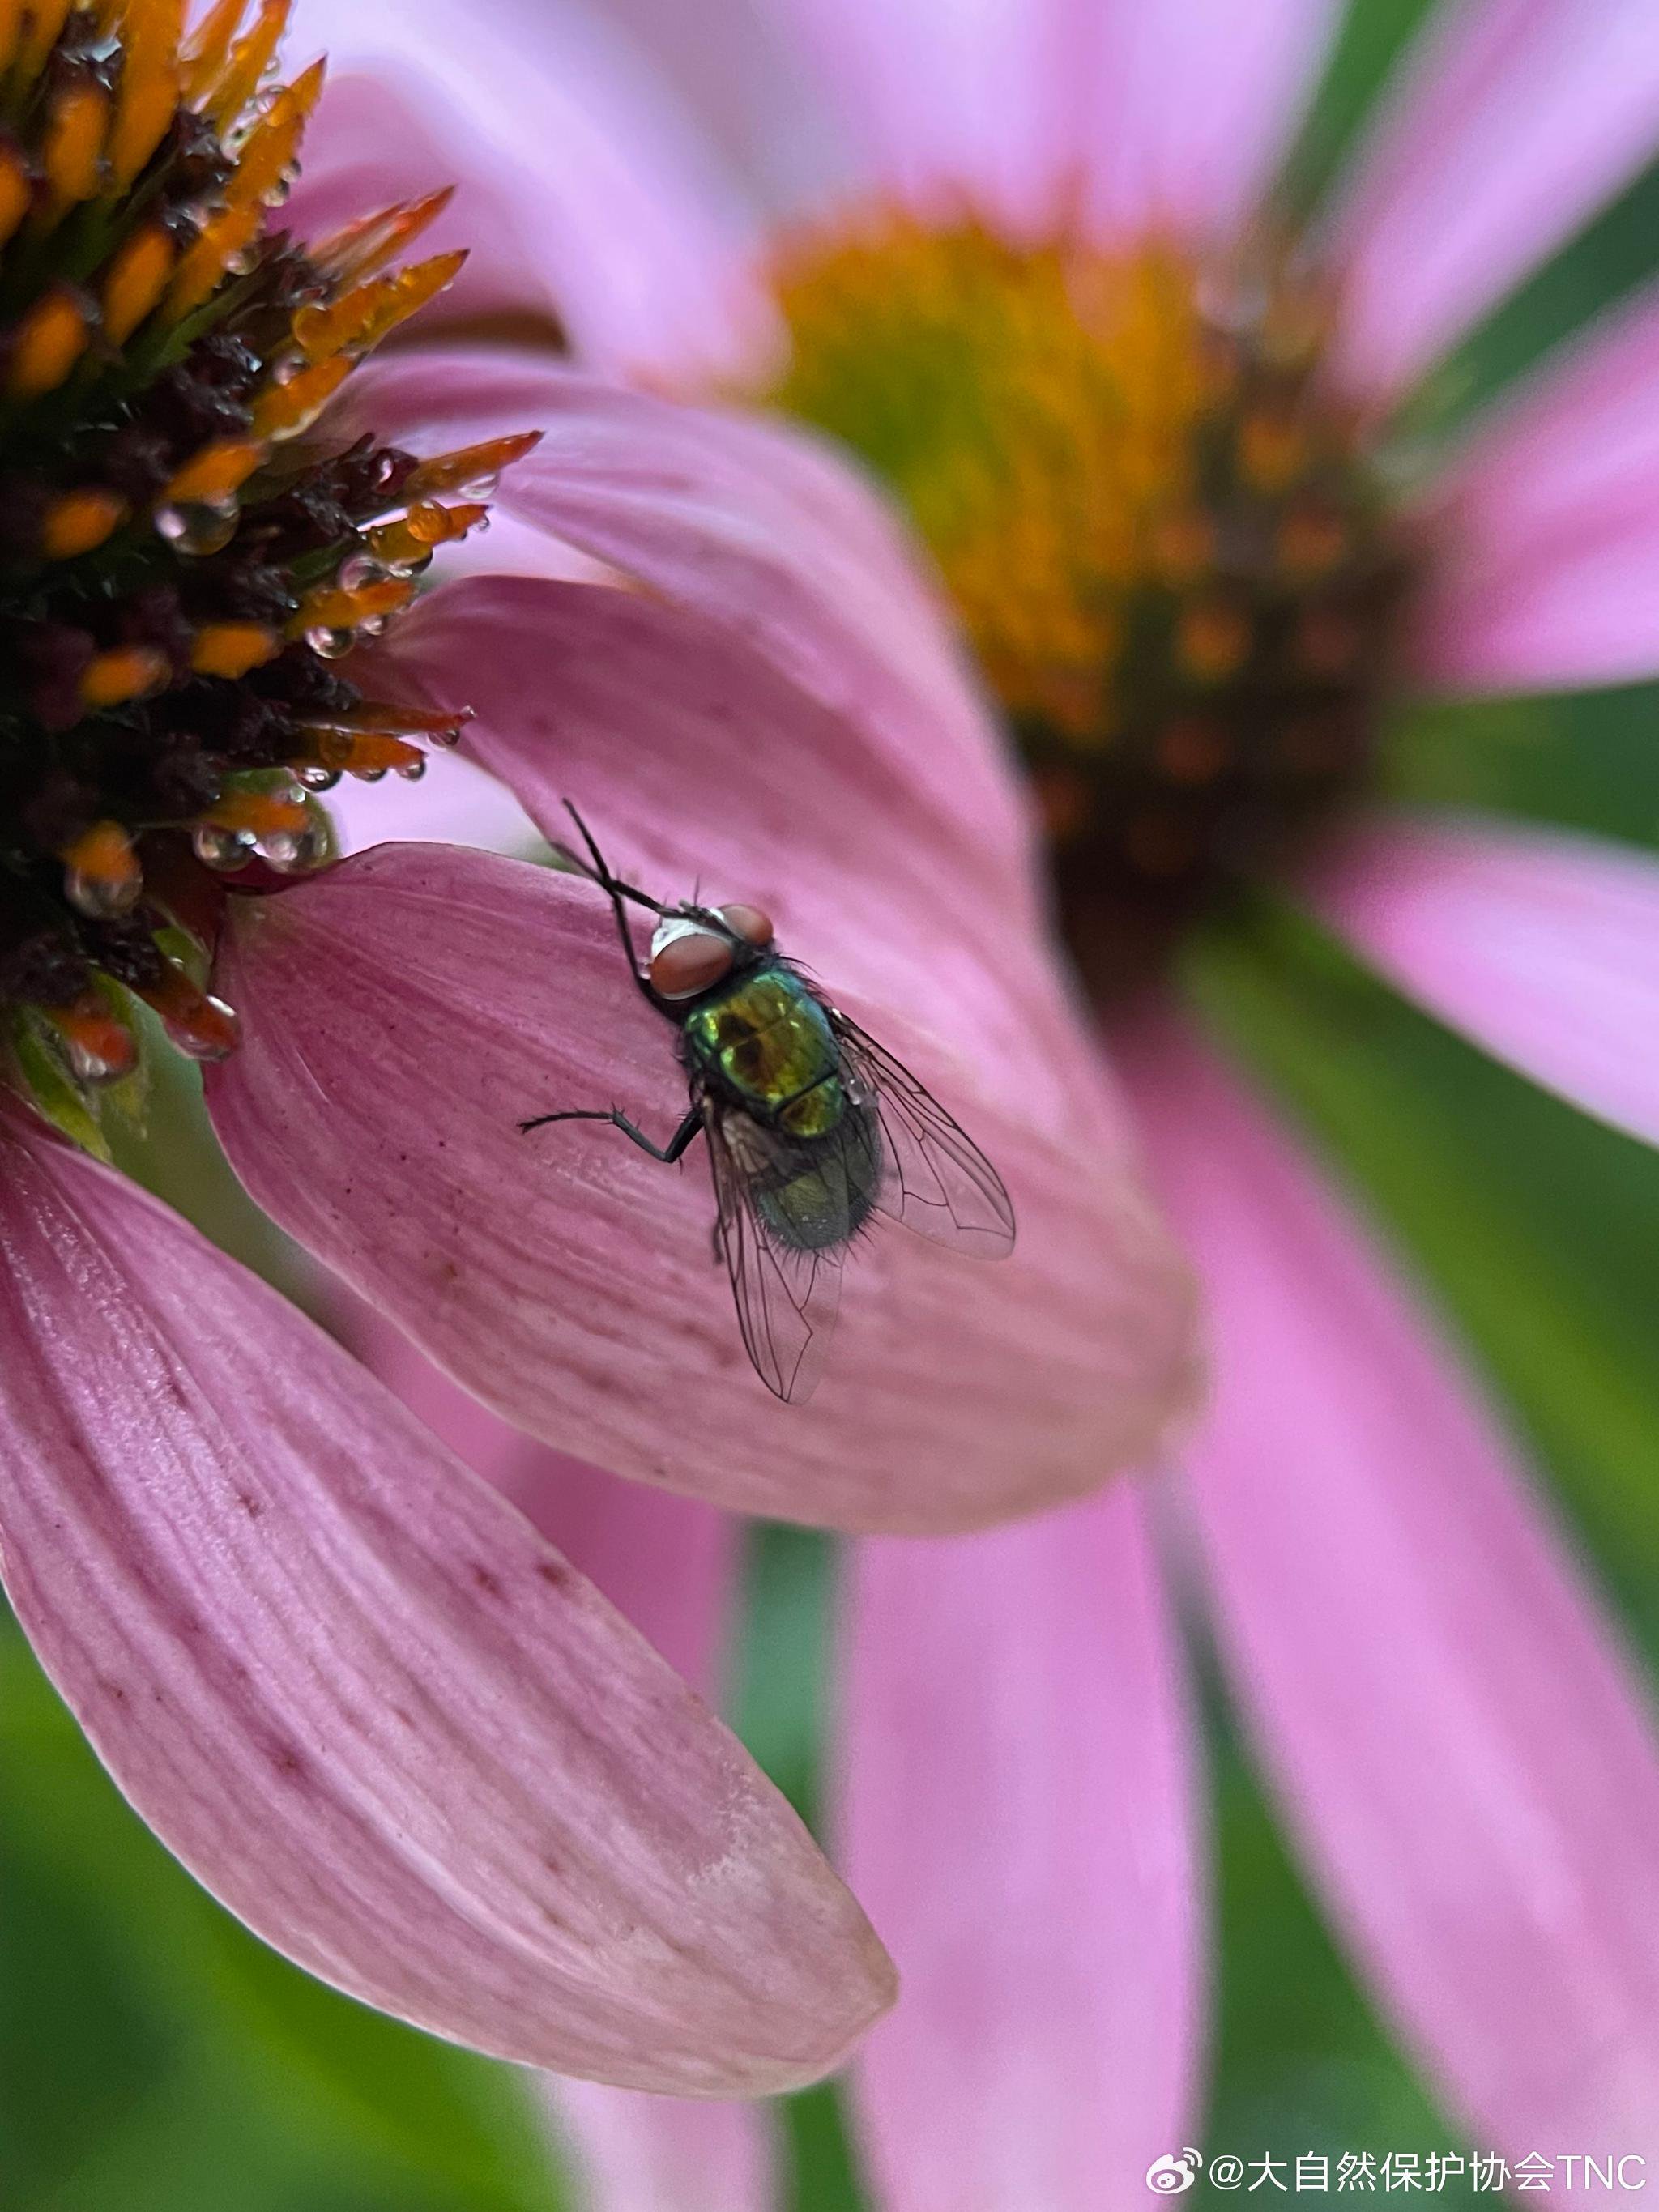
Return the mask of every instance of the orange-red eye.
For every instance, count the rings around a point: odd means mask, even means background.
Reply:
[[[649,969],[649,981],[660,996],[672,1000],[688,998],[711,988],[728,973],[733,962],[733,946],[726,939],[706,932],[699,931],[675,937],[653,955]]]
[[[771,942],[775,934],[773,921],[763,911],[751,905],[735,904],[723,907],[719,910],[723,920],[733,933],[755,948],[763,947]]]

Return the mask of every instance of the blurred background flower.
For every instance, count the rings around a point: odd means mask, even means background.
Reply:
[[[1139,2201],[1146,2160],[1190,2140],[1255,2154],[1444,2149],[1448,2133],[1521,2152],[1655,2151],[1651,1911],[1659,1832],[1645,1693],[1559,1525],[1565,1503],[1633,1638],[1653,1649],[1652,1158],[1617,1128],[1651,1133],[1652,700],[1650,276],[1659,40],[1638,8],[1474,4],[1078,11],[1099,40],[1065,45],[1046,9],[654,9],[622,0],[606,19],[497,8],[469,50],[511,53],[537,105],[477,112],[504,230],[536,208],[534,265],[585,356],[655,380],[743,382],[824,422],[881,468],[928,538],[1042,799],[1068,945],[1109,1016],[1173,1204],[1206,1262],[1218,1358],[1217,1405],[1165,1499],[1223,1665],[1204,1699],[1217,1752],[1218,2055],[1208,2120],[1192,2104],[1199,2028],[1185,1692],[1136,1492],[987,1539],[860,1545],[840,1563],[846,1666],[818,1689],[832,1566],[806,1538],[753,1537],[738,1607],[739,1718],[803,1801],[830,1814],[909,1986],[849,2093],[855,2151],[823,2095],[787,2108],[778,2169],[763,2118],[586,2097],[563,2108],[600,2201],[634,2208],[776,2202],[1029,2207]],[[672,1601],[686,1666],[709,1668],[732,1587],[732,1534],[538,1461],[538,1449],[471,1428],[459,1440],[544,1514],[586,1512],[600,1583],[647,1626]],[[738,766],[679,827],[595,738],[578,758],[630,848],[763,896],[799,852],[744,805]],[[359,153],[376,123],[412,147],[470,98],[465,78],[376,64],[360,78]],[[1323,1942],[1231,1735],[1236,1699],[1333,1923],[1376,1992],[1382,2028]],[[1395,981],[1601,1123],[1525,1083],[1393,994]],[[623,17],[708,127],[703,148],[617,29]],[[511,298],[479,302],[477,324],[536,340]],[[475,1423],[416,1373],[405,1387],[433,1416]],[[1258,1098],[1264,1088],[1326,1158],[1316,1169]],[[462,41],[435,7],[418,33],[442,58]],[[1507,1427],[1559,1492],[1544,1505]],[[1131,1001],[1156,954],[1161,997]]]

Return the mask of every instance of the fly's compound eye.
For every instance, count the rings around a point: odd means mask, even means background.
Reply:
[[[734,949],[732,941],[687,920],[666,920],[654,933],[648,973],[651,985],[660,997],[672,1000],[694,997],[725,978],[733,964]]]
[[[771,943],[775,934],[774,925],[769,916],[753,905],[734,904],[722,907],[719,911],[721,918],[734,934],[753,947],[762,948]]]

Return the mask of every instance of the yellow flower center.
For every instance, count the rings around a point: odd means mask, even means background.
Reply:
[[[779,257],[775,281],[794,346],[775,401],[854,446],[900,495],[928,546],[1034,779],[1051,836],[1062,921],[1093,981],[1108,989],[1139,978],[1179,925],[1232,885],[1284,860],[1287,845],[1364,779],[1405,574],[1352,416],[1334,400],[1320,375],[1322,303],[1306,281],[1207,272],[1170,246],[1110,255],[1065,237],[1018,247],[973,219],[941,230],[880,210],[795,241]]]

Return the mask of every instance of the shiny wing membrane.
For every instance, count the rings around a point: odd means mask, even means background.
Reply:
[[[780,1400],[798,1404],[810,1396],[822,1373],[839,1305],[844,1245],[805,1251],[783,1243],[771,1232],[755,1210],[752,1174],[735,1158],[726,1119],[712,1103],[704,1106],[707,1138],[717,1204],[716,1244],[728,1271],[743,1340],[753,1365],[764,1383]],[[765,1133],[744,1120],[741,1149],[749,1150]]]
[[[875,1101],[881,1132],[884,1168],[874,1209],[930,1239],[982,1258],[1000,1258],[1012,1250],[1016,1235],[1012,1205],[998,1172],[963,1130],[907,1069],[838,1010],[828,1010],[855,1089]]]

